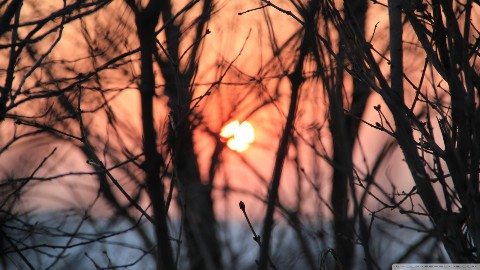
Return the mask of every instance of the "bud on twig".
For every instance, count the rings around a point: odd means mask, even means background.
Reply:
[[[243,211],[245,211],[245,205],[243,201],[240,201],[239,204],[240,209]]]

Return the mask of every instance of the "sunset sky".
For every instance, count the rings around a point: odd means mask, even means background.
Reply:
[[[204,1],[172,1],[172,9],[164,1],[156,26],[142,35],[140,22],[149,22],[140,11],[149,9],[149,1],[25,1],[4,30],[0,24],[0,82],[2,98],[7,100],[0,124],[0,172],[2,205],[24,214],[74,213],[102,220],[117,216],[145,221],[158,214],[152,189],[162,190],[161,209],[168,207],[164,227],[183,237],[181,223],[188,218],[190,193],[200,212],[202,200],[212,204],[214,220],[222,224],[244,225],[249,234],[245,214],[239,207],[240,200],[245,203],[248,214],[259,234],[266,219],[269,192],[282,160],[282,135],[287,144],[278,192],[278,201],[273,201],[274,223],[301,229],[305,235],[331,244],[333,237],[324,239],[319,225],[333,220],[332,203],[337,194],[332,194],[335,172],[348,178],[346,216],[360,213],[369,222],[376,218],[386,223],[409,222],[421,227],[429,222],[411,170],[398,143],[394,116],[385,97],[378,74],[384,77],[392,93],[398,90],[392,82],[392,56],[388,4],[369,0],[363,36],[339,39],[360,29],[345,25],[342,1],[319,1],[333,10],[314,16],[316,25],[309,25],[301,11],[314,1],[213,1],[211,13],[202,17]],[[442,121],[452,121],[450,107],[451,89],[425,51],[406,14],[400,16],[404,23],[401,37],[404,102],[401,106],[412,128],[413,149],[417,151],[442,208],[453,208],[441,195],[453,183],[447,167],[448,155],[435,157],[428,143],[435,143],[442,151],[447,148],[442,137],[450,131]],[[354,119],[359,125],[357,134],[346,124],[354,109],[354,78],[369,78],[367,98],[362,114]],[[344,150],[350,161],[335,160],[334,143],[344,138],[337,135],[353,136],[353,145],[339,144],[337,154]],[[438,39],[427,18],[419,15],[423,6],[417,4],[414,15],[422,19],[428,33]],[[480,22],[479,5],[474,3],[469,21],[475,26]],[[472,27],[465,43],[471,47],[479,38],[478,28]],[[296,86],[295,75],[301,76],[298,101],[290,104]],[[414,120],[423,121],[433,139],[429,142]],[[375,65],[357,48],[359,44],[368,45]],[[434,173],[445,166],[446,182],[439,183]],[[6,13],[13,0],[0,3],[0,20]],[[284,134],[289,113],[293,115],[293,127],[289,134]],[[150,41],[152,51],[140,40],[157,30]],[[443,61],[448,58],[441,54],[431,38],[436,57]],[[468,58],[467,62],[478,75],[478,63]],[[460,208],[457,195],[452,194],[454,211]],[[332,123],[337,112],[346,123]],[[465,32],[463,12],[457,19]],[[449,75],[470,79],[460,71]],[[151,233],[138,229],[139,239]],[[347,131],[335,133],[336,124]],[[404,215],[405,208],[419,216]],[[478,51],[463,56],[475,59]],[[165,16],[174,16],[165,25]],[[361,210],[353,208],[360,200]],[[152,150],[145,148],[153,140]],[[338,100],[340,113],[334,106]],[[221,237],[229,236],[226,229]]]
[[[230,149],[224,148],[221,155],[223,162],[216,177],[215,185],[221,187],[227,177],[230,184],[260,195],[265,194],[267,186],[263,181],[269,181],[273,170],[273,160],[287,110],[289,84],[285,79],[277,80],[282,65],[289,66],[295,55],[289,39],[301,27],[296,21],[271,8],[238,15],[238,13],[257,7],[255,2],[220,1],[216,5],[221,10],[209,23],[208,28],[211,32],[204,40],[194,95],[200,98],[209,88],[211,83],[219,78],[231,63],[221,86],[212,88],[210,95],[201,100],[195,110],[202,119],[195,136],[195,148],[198,155],[202,175],[208,179],[209,159],[213,151],[212,132],[218,136],[225,125],[234,121],[248,121],[254,131],[254,140],[247,138],[249,146],[239,144],[232,147],[234,140],[226,140]],[[62,39],[47,58],[61,77],[73,77],[82,73],[88,73],[92,66],[101,66],[106,60],[99,59],[93,62],[88,58],[89,50],[85,42],[91,41],[99,50],[114,55],[137,47],[138,43],[133,32],[133,18],[131,12],[121,1],[116,1],[87,19],[70,24],[63,30]],[[325,109],[327,105],[320,81],[313,81],[305,84],[301,93],[301,106],[297,114],[296,131],[304,138],[298,141],[298,151],[291,149],[283,176],[281,200],[293,204],[295,200],[296,172],[295,157],[300,158],[302,170],[321,188],[322,195],[327,201],[329,196],[331,168],[321,157],[316,157],[308,144],[310,139],[319,138],[322,143],[316,150],[324,154],[331,154],[330,141]],[[106,93],[120,127],[115,131],[105,127],[106,121],[105,114],[100,111],[85,116],[85,120],[101,141],[110,136],[108,149],[114,149],[123,144],[133,153],[140,153],[139,144],[141,133],[139,98],[132,75],[139,74],[138,55],[134,54],[124,60],[130,62],[120,67],[106,70],[101,73],[100,82],[103,88],[109,89]],[[13,147],[12,154],[0,156],[5,172],[20,173],[13,164],[26,163],[30,169],[43,158],[43,154],[58,146],[58,152],[46,163],[55,169],[42,169],[37,173],[43,178],[63,173],[91,171],[80,153],[67,143],[54,139],[52,143],[41,144],[34,141]],[[366,37],[372,38],[372,45],[379,51],[388,53],[388,20],[386,9],[372,4],[367,13]],[[388,140],[388,136],[362,125],[360,140],[355,152],[356,165],[359,172],[365,172],[364,158],[369,164]],[[380,185],[390,186],[390,180],[401,190],[407,189],[412,183],[401,157],[396,154],[384,166],[383,173],[378,176]],[[419,79],[423,59],[422,52],[407,42],[415,42],[415,36],[407,25],[404,40],[407,54],[405,72],[414,81]],[[74,183],[83,182],[89,188],[95,183],[90,176],[69,176],[55,181],[36,185],[41,190],[38,194],[58,189],[64,181],[67,191]],[[165,107],[167,100],[159,86],[155,102],[156,126],[160,134],[166,132],[168,125],[168,112]],[[269,13],[276,44],[285,50],[278,60],[272,59],[271,43],[263,16],[264,12]],[[57,7],[53,3],[37,6],[27,1],[21,14],[39,16]],[[374,112],[373,106],[384,102],[374,93],[368,103],[364,120],[373,123],[379,120]],[[26,103],[16,109],[17,113],[28,115],[41,110],[51,102],[32,106]],[[82,106],[84,110],[97,107],[100,101],[97,94],[86,95]],[[38,69],[26,82],[26,87],[32,87],[36,82],[46,80],[45,73]],[[50,34],[40,45],[39,52],[45,51],[56,37]],[[12,125],[5,122],[2,130],[4,141],[11,135]],[[129,189],[128,177],[119,171],[112,171]],[[413,90],[405,83],[407,91],[406,99],[408,104],[413,98]],[[345,93],[350,93],[351,79],[347,77],[345,84]],[[50,195],[46,195],[47,205],[55,205],[57,200],[51,200]],[[379,56],[375,55],[384,69],[389,67]],[[61,66],[54,66],[58,61],[74,61]],[[20,64],[29,64],[32,59],[22,58]],[[282,4],[287,10],[293,8],[286,0]],[[157,84],[162,85],[162,76],[156,75]],[[310,128],[322,126],[318,134]],[[179,10],[184,4],[177,2],[174,6]],[[187,21],[194,16],[185,15],[181,19]],[[189,42],[183,42],[181,49],[187,49]],[[279,96],[274,105],[269,102],[275,96]],[[161,43],[166,38],[161,33],[158,38]],[[262,76],[267,78],[258,83],[254,81]],[[311,187],[304,186],[306,193],[311,192]],[[238,140],[249,135],[233,136]],[[38,154],[31,155],[32,146]],[[344,102],[348,108],[350,96]],[[242,195],[244,200],[248,201],[250,196]],[[81,26],[88,26],[88,34]],[[237,207],[233,199],[230,207]],[[71,132],[79,134],[75,127]],[[115,141],[118,135],[123,141]],[[118,133],[111,138],[112,131]],[[33,92],[42,90],[34,87]],[[190,12],[198,12],[198,7]],[[42,195],[34,196],[41,200]],[[66,191],[60,194],[70,194]]]

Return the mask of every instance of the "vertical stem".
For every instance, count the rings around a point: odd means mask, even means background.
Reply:
[[[140,88],[143,135],[143,145],[145,156],[145,160],[143,168],[146,174],[146,183],[149,196],[152,203],[155,221],[155,228],[157,244],[157,269],[175,269],[167,222],[167,215],[165,207],[164,193],[164,189],[163,185],[160,181],[159,175],[161,162],[161,157],[157,150],[156,139],[156,133],[154,125],[153,108],[155,89],[155,81],[152,58],[155,45],[155,27],[159,18],[160,10],[159,6],[154,4],[154,2],[150,2],[146,8],[141,12],[136,14],[136,20],[138,36],[140,42],[141,56],[141,79]]]
[[[297,106],[299,88],[300,84],[294,85],[292,84],[292,92],[290,100],[289,110],[286,123],[279,145],[277,152],[271,186],[269,191],[266,217],[265,218],[262,238],[263,244],[261,247],[259,269],[267,269],[268,258],[272,227],[273,225],[273,216],[275,205],[278,199],[278,189],[280,184],[280,180],[283,170],[284,161],[287,154],[288,153],[289,141],[293,128]]]
[[[391,69],[391,87],[394,91],[394,95],[400,101],[404,101],[403,78],[403,57],[402,40],[403,28],[402,21],[401,4],[401,0],[388,0],[388,6],[390,30],[390,47]]]
[[[273,216],[276,202],[278,201],[278,190],[282,173],[285,158],[288,152],[290,136],[293,130],[299,94],[300,87],[304,80],[302,73],[304,62],[308,52],[311,40],[308,39],[308,35],[309,32],[306,28],[300,49],[299,61],[296,64],[294,71],[289,77],[292,87],[288,114],[284,130],[282,134],[276,156],[275,164],[273,173],[271,186],[269,192],[268,198],[267,211],[263,227],[262,244],[260,252],[259,269],[263,270],[267,269],[269,253],[269,248],[273,223]]]
[[[193,91],[191,84],[198,66],[198,56],[200,48],[200,42],[193,45],[190,55],[185,63],[179,63],[180,44],[183,33],[181,25],[171,21],[174,17],[172,5],[173,1],[165,0],[160,2],[165,30],[167,49],[171,62],[167,62],[160,59],[157,61],[165,81],[165,93],[169,98],[168,106],[176,127],[170,134],[169,144],[173,152],[175,168],[177,172],[178,182],[180,193],[179,199],[184,206],[183,210],[186,245],[190,262],[190,269],[218,269],[222,267],[221,252],[221,245],[216,233],[217,224],[213,207],[213,201],[211,196],[212,184],[203,184],[198,167],[198,158],[194,148],[193,134],[194,130],[190,116],[190,106],[192,99]],[[195,29],[196,35],[194,40],[199,40],[204,33],[213,8],[213,1],[205,0]]]
[[[363,208],[364,200],[356,201],[356,194],[353,181],[353,159],[352,154],[356,139],[358,136],[360,122],[365,110],[367,101],[370,96],[370,88],[363,80],[353,77],[353,90],[349,114],[345,115],[345,126],[348,139],[349,155],[349,160],[351,167],[349,172],[351,179],[349,179],[350,191],[354,205],[353,214],[350,230],[352,236],[355,231],[355,223],[358,219],[360,241],[364,251],[365,261],[367,269],[373,269],[375,264],[370,249],[370,235],[367,223],[364,217]],[[365,28],[366,14],[368,6],[368,0],[344,0],[345,20],[345,24],[350,25],[360,40],[365,39]],[[346,258],[348,254],[345,255],[342,262],[346,269],[351,269],[353,265],[355,250],[353,239],[349,239],[349,246],[352,254],[350,258]],[[364,194],[367,194],[368,187]],[[332,192],[332,196],[337,193]]]

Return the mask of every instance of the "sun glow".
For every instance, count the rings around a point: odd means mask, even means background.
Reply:
[[[254,140],[255,136],[253,126],[249,122],[245,121],[240,124],[238,120],[234,120],[236,121],[231,122],[223,127],[219,135],[227,141],[227,145],[230,149],[238,152],[242,152],[248,149],[250,145]]]

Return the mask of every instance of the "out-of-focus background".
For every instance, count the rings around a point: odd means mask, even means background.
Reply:
[[[368,1],[364,0],[272,1],[160,1],[110,0],[62,1],[0,0],[0,258],[3,269],[120,269],[249,269],[253,268],[302,269],[385,269],[396,263],[478,262],[480,238],[479,135],[479,1]],[[236,121],[233,131],[226,132],[226,126]]]

